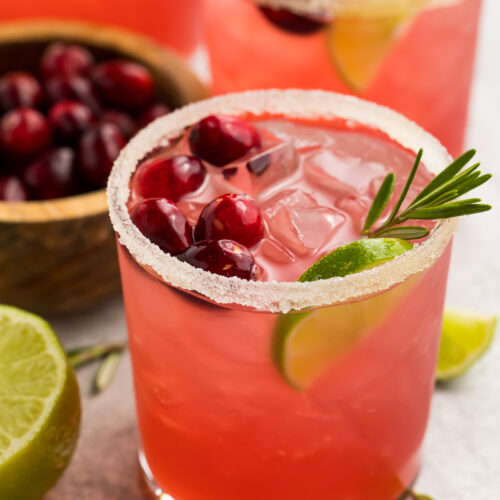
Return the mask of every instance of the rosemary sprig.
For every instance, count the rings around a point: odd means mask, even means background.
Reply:
[[[94,345],[74,349],[67,352],[70,365],[75,369],[83,365],[97,360],[104,357],[109,354],[115,352],[122,352],[126,347],[126,343],[104,343],[100,344]]]
[[[463,170],[477,152],[473,150],[468,151],[459,157],[428,183],[406,208],[401,209],[419,167],[423,153],[422,148],[418,153],[407,180],[393,210],[384,222],[374,229],[372,229],[383,213],[392,196],[396,180],[395,174],[391,173],[386,176],[373,202],[366,219],[362,234],[371,237],[391,237],[410,240],[423,238],[429,234],[429,230],[422,226],[400,226],[408,220],[431,220],[449,218],[483,212],[491,209],[490,205],[482,204],[479,198],[456,200],[461,196],[486,182],[491,178],[491,174],[483,174],[478,170],[480,163],[475,164]]]

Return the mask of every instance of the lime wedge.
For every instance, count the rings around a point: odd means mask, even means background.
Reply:
[[[442,381],[450,380],[463,374],[485,353],[493,340],[497,321],[497,317],[481,315],[477,313],[461,311],[453,309],[446,309],[444,315],[442,335],[438,361],[437,380]]]
[[[80,400],[78,386],[73,372],[68,365],[66,355],[55,334],[47,323],[40,318],[12,307],[0,306],[0,498],[7,500],[39,500],[61,475],[72,456],[77,440],[80,418]]]
[[[404,30],[409,20],[399,17],[375,18],[366,17],[352,18],[338,18],[331,24],[327,38],[327,46],[330,57],[344,83],[351,89],[357,91],[363,91],[373,82],[383,62]]]
[[[301,275],[298,281],[304,282],[330,278],[337,276],[341,277],[368,269],[384,263],[404,253],[414,247],[411,243],[405,240],[393,238],[368,238],[354,241],[344,246],[338,248],[320,259]]]
[[[274,360],[286,381],[296,390],[305,390],[313,384],[337,361],[346,355],[372,331],[381,324],[413,285],[413,278],[383,293],[357,302],[332,306],[312,311],[292,313],[280,316],[276,324],[273,348]],[[300,281],[310,281],[355,273],[381,264],[412,248],[411,243],[401,240],[386,238],[384,239],[365,239],[356,241],[337,249],[318,261],[301,276]]]

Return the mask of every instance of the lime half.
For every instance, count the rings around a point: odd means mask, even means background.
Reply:
[[[80,418],[80,400],[78,387],[74,373],[68,365],[66,355],[55,334],[47,323],[39,317],[9,306],[0,306],[0,498],[7,500],[39,500],[61,475],[70,460],[77,441]]]
[[[381,294],[356,302],[331,306],[312,311],[292,313],[280,316],[276,325],[273,349],[273,353],[276,364],[289,385],[298,390],[306,390],[337,361],[346,355],[373,330],[381,324],[413,285],[413,277],[405,282]],[[318,261],[301,276],[300,281],[310,281],[355,273],[381,264],[412,248],[412,244],[403,240],[386,238],[384,239],[365,239],[356,241],[335,250]]]
[[[438,361],[437,380],[442,381],[450,380],[463,374],[473,365],[476,360],[486,352],[494,337],[497,318],[454,309],[447,309],[444,315],[442,335]]]

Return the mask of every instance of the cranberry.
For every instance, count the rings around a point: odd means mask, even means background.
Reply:
[[[85,178],[95,187],[103,187],[105,186],[114,161],[118,156],[120,151],[126,143],[126,139],[115,125],[108,123],[104,123],[93,127],[84,133],[79,142],[77,155],[78,163]]]
[[[138,122],[140,128],[144,127],[156,119],[162,116],[167,115],[171,111],[169,107],[165,104],[160,102],[156,102],[151,105],[147,108],[139,115]]]
[[[41,105],[43,98],[41,86],[35,78],[28,73],[20,72],[12,72],[4,75],[0,80],[0,109],[4,112],[20,107],[26,107],[37,108]]]
[[[130,215],[133,222],[141,232],[145,236],[160,247],[165,252],[175,255],[185,250],[192,242],[192,228],[185,217],[176,205],[172,202],[164,198],[149,198],[134,205],[130,211]]]
[[[240,158],[255,149],[260,147],[261,142],[257,130],[251,125],[236,117],[224,115],[212,115],[203,119],[193,127],[189,135],[189,143],[193,152],[198,156],[214,165],[221,167]]]
[[[184,195],[190,192],[196,191],[202,184],[206,175],[206,169],[199,159],[192,156],[181,155],[168,158],[164,156],[149,159],[140,164],[134,176],[132,187],[134,194],[142,198],[159,197],[164,197],[176,202]]]
[[[10,202],[24,201],[29,200],[29,194],[26,188],[20,179],[14,176],[4,176],[0,178],[0,200]]]
[[[328,19],[321,15],[300,15],[285,9],[267,7],[261,6],[260,9],[266,18],[273,24],[284,31],[295,34],[311,34],[321,29],[328,23]]]
[[[262,217],[258,207],[255,203],[249,196],[240,194],[230,193],[221,196],[209,203],[202,211],[199,217],[195,230],[195,237],[196,241],[211,239],[230,239],[235,241],[250,248],[259,242],[263,236],[263,226]]]
[[[63,100],[73,100],[81,102],[86,105],[96,114],[100,114],[101,107],[93,86],[90,80],[80,76],[65,76],[61,77],[53,77],[46,81],[46,91],[51,102],[56,103]]]
[[[85,48],[79,45],[70,44],[59,42],[51,44],[45,51],[41,60],[41,71],[43,76],[47,79],[56,76],[61,76],[65,77],[75,75],[82,75],[87,74],[94,61],[92,54]]]
[[[257,280],[260,269],[256,264],[253,256],[249,250],[244,246],[234,241],[227,239],[221,240],[208,240],[197,242],[181,253],[177,255],[177,258],[194,266],[213,273],[228,277],[236,276],[243,279],[252,280]]]
[[[24,180],[33,195],[37,199],[50,199],[63,197],[72,195],[77,192],[77,187],[75,161],[75,155],[73,149],[65,147],[55,149],[45,154],[39,159],[29,165],[24,172]]]
[[[247,162],[246,167],[250,173],[255,174],[253,175],[259,176],[263,174],[267,169],[270,165],[271,159],[270,155],[266,153],[266,154],[256,157],[252,159]]]
[[[136,126],[131,116],[127,113],[114,110],[109,110],[104,112],[101,118],[101,122],[111,123],[117,126],[126,139],[130,139],[134,135],[136,131]]]
[[[92,78],[102,98],[110,104],[122,109],[138,109],[143,107],[153,97],[154,89],[154,84],[152,76],[148,69],[141,65],[133,62],[121,60],[114,61],[103,63],[95,67],[92,72]]]
[[[3,149],[9,156],[20,158],[26,158],[31,157],[49,147],[51,142],[51,131],[48,123],[45,117],[39,112],[30,108],[20,108],[9,112],[3,116],[0,122],[0,142]]]
[[[71,144],[75,142],[85,130],[89,128],[94,121],[94,115],[88,106],[79,102],[67,100],[61,101],[52,106],[48,114],[49,120],[56,135],[62,142]]]

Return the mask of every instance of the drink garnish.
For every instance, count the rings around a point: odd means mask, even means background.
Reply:
[[[453,309],[445,310],[438,363],[437,376],[437,382],[448,381],[464,374],[488,349],[494,337],[497,321],[497,317]]]
[[[12,307],[1,305],[0,310],[0,499],[25,500],[39,499],[55,483],[69,463],[78,438],[80,418],[80,400],[77,382],[64,351],[51,327],[39,317]]]
[[[381,216],[391,198],[396,180],[395,174],[391,173],[386,176],[372,204],[361,234],[372,238],[381,237],[396,237],[402,239],[412,240],[426,237],[429,233],[427,228],[420,226],[400,226],[408,220],[432,220],[443,219],[483,212],[491,209],[490,205],[480,203],[482,199],[474,198],[462,200],[456,200],[461,196],[465,194],[488,181],[493,175],[483,174],[478,170],[479,162],[463,170],[474,156],[476,151],[470,150],[460,156],[429,182],[406,208],[402,207],[420,164],[423,152],[422,148],[418,153],[410,174],[395,207],[385,221],[374,230],[372,228]]]
[[[121,357],[121,351],[114,351],[109,353],[108,353],[101,363],[97,371],[93,381],[93,389],[96,394],[103,392],[111,383],[114,378],[116,374]]]

